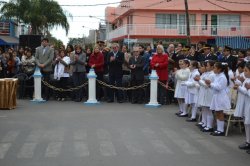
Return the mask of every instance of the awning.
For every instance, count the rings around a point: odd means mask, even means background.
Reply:
[[[235,49],[246,49],[250,48],[250,39],[245,37],[239,36],[235,36],[237,37],[216,37],[216,45],[219,46],[223,47],[225,46],[229,46]]]
[[[0,45],[15,45],[19,44],[19,42],[18,38],[13,37],[9,36],[0,36]]]

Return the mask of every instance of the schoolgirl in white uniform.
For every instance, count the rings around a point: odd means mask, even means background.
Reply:
[[[199,85],[197,81],[195,81],[195,77],[200,76],[200,74],[198,70],[198,65],[199,65],[197,61],[191,61],[190,67],[189,68],[191,72],[191,73],[188,80],[187,81],[182,83],[182,85],[188,86],[187,87],[185,94],[185,104],[186,104],[185,108],[187,108],[187,105],[190,104],[192,108],[192,115],[190,119],[187,119],[188,122],[194,122],[196,121],[197,105],[196,105],[198,98],[198,91]]]
[[[239,89],[241,89],[243,85],[243,83],[246,78],[245,79],[244,68],[246,63],[244,61],[242,62],[238,65],[237,72],[238,70],[236,77],[234,89],[237,89],[238,90],[238,94],[237,99],[236,106],[234,114],[235,117],[243,117],[244,102],[245,94],[240,91]]]
[[[248,152],[250,155],[250,62],[248,62],[245,67],[244,72],[246,78],[244,82],[243,81],[243,85],[238,88],[238,91],[245,95],[244,98],[243,106],[244,108],[243,114],[244,118],[245,129],[246,135],[246,142],[239,146],[240,149],[247,150],[247,154]]]
[[[206,78],[205,82],[213,91],[213,95],[210,107],[210,109],[215,111],[217,123],[217,130],[216,130],[210,135],[217,136],[224,136],[224,111],[226,111],[230,110],[231,106],[230,97],[229,99],[228,92],[229,80],[228,71],[228,67],[227,63],[216,62],[214,66],[214,69],[215,77],[213,82],[207,79]]]
[[[176,71],[175,77],[177,82],[176,81],[176,85],[174,97],[177,98],[178,103],[179,105],[179,109],[180,109],[178,113],[176,113],[176,115],[181,116],[187,116],[184,99],[185,97],[185,92],[187,87],[180,84],[188,80],[190,73],[189,64],[190,64],[188,60],[181,60],[180,59],[179,64],[180,69]]]
[[[214,118],[212,110],[210,110],[210,107],[213,95],[213,90],[206,85],[205,80],[209,80],[212,82],[214,81],[215,75],[213,70],[215,62],[216,61],[209,60],[204,63],[206,72],[199,78],[197,76],[196,80],[198,80],[200,85],[200,89],[199,94],[198,96],[199,100],[197,100],[197,105],[201,107],[202,115],[202,121],[199,123],[197,124],[201,126],[201,131],[206,132],[212,132],[213,130],[213,122]]]

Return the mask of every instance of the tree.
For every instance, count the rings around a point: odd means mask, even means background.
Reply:
[[[18,22],[22,22],[31,26],[32,30],[32,34],[43,34],[55,27],[61,26],[61,27],[65,29],[67,35],[68,34],[69,26],[69,24],[66,16],[73,17],[68,13],[62,9],[58,2],[51,0],[12,0],[9,2],[4,4],[1,9],[0,11],[2,15],[1,17],[5,19],[17,19]]]

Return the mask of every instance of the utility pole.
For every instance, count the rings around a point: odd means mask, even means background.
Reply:
[[[184,0],[185,6],[186,20],[186,24],[187,38],[187,45],[190,45],[191,43],[190,33],[190,29],[189,14],[188,4],[187,0]]]

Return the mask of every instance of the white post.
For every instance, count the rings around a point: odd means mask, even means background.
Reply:
[[[158,80],[159,78],[156,72],[156,70],[152,70],[151,74],[149,78],[151,83],[150,84],[150,102],[144,106],[148,107],[159,107],[160,105],[157,100],[158,83]]]
[[[87,76],[88,80],[88,88],[89,92],[88,92],[89,94],[87,102],[83,103],[86,105],[95,105],[100,103],[96,100],[96,77],[97,77],[94,71],[94,69],[90,69],[90,70]]]
[[[35,102],[41,103],[39,102],[45,102],[41,96],[41,88],[42,90],[41,81],[42,75],[39,68],[37,66],[34,74],[33,76],[34,78],[34,96],[33,100],[30,101]]]

